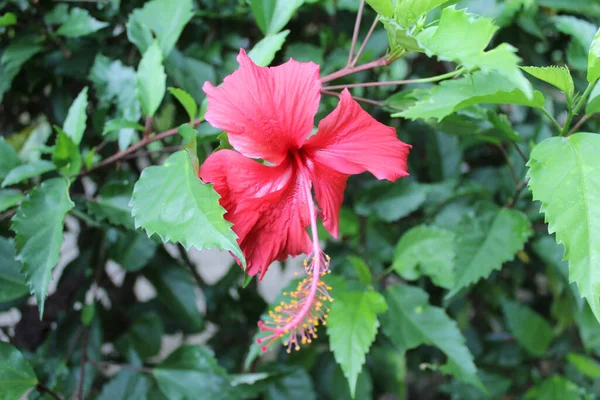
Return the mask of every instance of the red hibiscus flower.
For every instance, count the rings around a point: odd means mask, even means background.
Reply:
[[[300,283],[290,302],[277,308],[267,323],[260,322],[261,329],[272,332],[271,336],[261,340],[267,346],[285,333],[289,335],[288,348],[298,348],[300,342],[310,342],[316,331],[315,326],[326,317],[327,308],[322,302],[330,299],[327,286],[319,279],[329,269],[329,258],[320,249],[317,231],[317,213],[312,194],[313,189],[324,227],[337,238],[339,214],[347,179],[350,175],[369,171],[379,179],[395,180],[407,175],[407,158],[410,146],[398,140],[394,129],[378,122],[360,107],[347,90],[342,91],[337,108],[319,123],[317,133],[311,136],[315,116],[319,107],[321,87],[318,64],[298,62],[292,59],[277,67],[258,67],[243,50],[236,57],[241,67],[226,78],[219,88],[207,82],[202,86],[209,100],[205,118],[212,125],[227,132],[229,141],[235,150],[221,150],[209,156],[200,169],[201,180],[212,183],[221,197],[220,203],[226,210],[225,218],[232,223],[240,246],[247,260],[247,273],[252,276],[259,273],[262,279],[272,261],[286,259],[290,255],[308,254],[309,261],[305,262],[308,277]],[[312,241],[306,230],[311,225]],[[254,159],[263,159],[265,164]]]

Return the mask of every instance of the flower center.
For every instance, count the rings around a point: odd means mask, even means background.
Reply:
[[[304,262],[306,277],[298,283],[295,291],[283,293],[287,300],[282,302],[269,312],[269,318],[265,321],[259,321],[258,325],[261,331],[270,333],[257,339],[257,343],[262,345],[260,350],[265,351],[280,338],[285,338],[284,343],[289,354],[292,349],[299,350],[301,344],[310,343],[317,338],[318,324],[326,325],[329,309],[326,303],[334,301],[329,292],[332,288],[322,281],[321,277],[329,273],[330,257],[321,250],[319,242],[317,226],[317,216],[311,191],[311,184],[306,169],[302,168],[302,164],[299,154],[293,153],[301,172],[304,176],[304,190],[309,209],[313,247],[311,253]]]

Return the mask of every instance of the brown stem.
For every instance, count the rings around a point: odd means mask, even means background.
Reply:
[[[368,32],[359,49],[357,54],[354,59],[350,64],[349,67],[354,67],[358,61],[364,50],[376,26],[379,20],[377,16],[371,26]]]
[[[508,200],[506,207],[509,208],[513,208],[516,203],[518,199],[518,198],[523,190],[527,185],[529,180],[527,179],[526,179],[518,185],[517,186],[515,190],[515,195],[514,193],[513,198]]]
[[[47,394],[49,395],[56,400],[63,400],[61,396],[53,391],[49,388],[40,383],[38,383],[35,388],[40,394]]]
[[[131,159],[140,157],[147,156],[159,153],[171,153],[179,150],[183,148],[183,147],[179,145],[177,146],[168,146],[161,149],[156,150],[152,150],[140,151],[126,156],[122,159]]]
[[[528,158],[516,142],[513,142],[514,145],[518,153],[521,157],[526,164],[529,161]]]
[[[173,128],[153,136],[143,139],[139,142],[131,146],[125,150],[117,153],[112,156],[93,166],[89,170],[80,172],[80,175],[86,175],[95,170],[106,166],[116,162],[122,159],[127,155],[132,153],[145,146],[152,142],[164,139],[168,137],[176,135],[178,132],[178,128]],[[203,121],[200,119],[196,119],[192,124],[194,127],[200,124]]]
[[[132,365],[102,361],[86,360],[89,364],[101,367],[109,367],[114,366],[123,369],[127,369],[147,374],[151,374],[153,373],[152,369],[144,367],[140,367]]]
[[[16,208],[13,208],[1,214],[0,215],[0,222],[4,221],[4,220],[12,217],[16,212]]]
[[[361,0],[358,10],[355,22],[351,45],[348,58],[347,66],[351,66],[354,56],[355,49],[357,41],[361,23],[363,11],[364,10],[365,0]]]
[[[152,131],[153,119],[151,115],[147,115],[145,121],[145,128],[143,136],[144,139],[148,139]]]
[[[337,71],[327,75],[321,78],[321,83],[326,83],[345,76],[359,72],[371,69],[382,66],[387,66],[397,59],[395,58],[388,58],[384,56],[376,60],[358,66],[352,67],[345,67]]]
[[[586,114],[576,123],[568,133],[567,136],[568,136],[578,131],[579,128],[587,121],[593,116],[591,115]]]
[[[384,103],[374,100],[357,96],[352,96],[355,100],[380,107],[384,107]],[[321,90],[322,93],[328,95],[340,97],[340,93],[335,92],[327,90]]]
[[[497,145],[498,148],[502,153],[511,172],[515,186],[519,186],[519,179],[515,169],[506,151],[502,146],[503,145]]]

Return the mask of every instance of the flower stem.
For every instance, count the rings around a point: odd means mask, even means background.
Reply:
[[[328,90],[348,88],[367,87],[379,86],[396,85],[400,85],[422,83],[429,83],[436,82],[457,76],[465,72],[467,68],[460,68],[455,71],[433,77],[408,80],[389,81],[360,83],[341,85],[324,86],[323,89]],[[323,83],[323,78],[321,80]]]
[[[578,114],[578,113],[587,99],[592,90],[594,86],[594,82],[589,83],[586,89],[579,100],[575,108],[570,111],[565,122],[565,123],[560,131],[560,136],[564,136],[568,133],[573,117]]]
[[[366,70],[372,69],[377,67],[386,66],[390,64],[394,61],[400,57],[390,58],[385,56],[375,60],[358,66],[352,67],[347,66],[337,71],[327,75],[321,78],[321,83],[326,83],[342,77]]]
[[[357,41],[361,23],[363,11],[364,10],[365,0],[361,0],[358,10],[355,22],[351,45],[348,58],[347,66],[351,66],[354,56],[355,49]]]
[[[350,64],[350,67],[354,67],[358,61],[364,50],[380,18],[376,17],[373,22],[358,51],[354,59]]]
[[[593,116],[593,115],[586,114],[580,119],[579,120],[567,134],[567,136],[568,136],[578,131],[579,128]]]
[[[541,110],[544,115],[552,122],[557,132],[561,132],[562,129],[560,125],[556,120],[546,109],[542,107]]]
[[[352,96],[355,100],[380,107],[384,107],[384,103],[374,100],[357,96]],[[340,97],[340,93],[335,92],[327,90],[321,90],[322,93],[328,95]]]

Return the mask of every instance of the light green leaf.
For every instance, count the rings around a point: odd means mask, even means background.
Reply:
[[[449,289],[453,288],[454,280],[454,260],[455,256],[454,241],[454,234],[447,230],[431,226],[422,225],[411,229],[404,233],[397,245],[394,253],[393,266],[397,273],[407,280],[416,280],[422,275],[428,275],[436,285]]]
[[[567,353],[567,359],[578,371],[587,376],[593,379],[597,379],[600,378],[600,364],[592,358],[582,355],[575,353]]]
[[[7,302],[21,297],[27,295],[29,291],[26,285],[24,276],[20,272],[22,266],[20,262],[15,259],[16,255],[16,252],[13,241],[0,236],[0,264],[2,267],[0,270],[0,302]]]
[[[373,279],[371,271],[369,267],[363,259],[359,257],[355,256],[348,256],[347,258],[350,263],[354,268],[358,276],[360,281],[366,285],[371,284]]]
[[[587,102],[585,112],[587,115],[591,115],[600,112],[600,83],[597,83],[594,87]]]
[[[521,67],[525,72],[556,87],[564,93],[565,93],[570,100],[574,94],[574,85],[572,77],[568,67],[550,66],[548,67]]]
[[[38,381],[36,377],[35,373],[30,365],[25,359],[19,350],[8,343],[0,342],[0,400],[11,400],[18,399],[24,394],[26,390],[36,385]]]
[[[517,50],[509,44],[503,43],[489,51],[485,51],[498,27],[494,25],[491,19],[468,14],[465,10],[457,10],[453,7],[448,7],[443,10],[438,26],[427,28],[415,37],[428,56],[436,56],[439,60],[456,62],[471,70],[477,69],[483,72],[495,71],[511,83],[512,87],[521,91],[529,101],[533,99],[533,90],[531,84],[524,76],[518,67],[519,57],[515,54]],[[407,2],[399,2],[400,6]],[[418,1],[422,4],[428,2]],[[436,3],[444,2],[440,0]]]
[[[495,144],[500,144],[507,141],[516,142],[524,140],[513,128],[507,116],[499,113],[495,110],[486,108],[479,105],[472,105],[444,118],[441,122],[437,124],[437,128],[445,133],[470,139],[476,139]]]
[[[402,27],[409,27],[417,22],[420,18],[441,5],[450,1],[448,0],[395,0],[395,9],[394,18]]]
[[[81,143],[86,127],[87,116],[86,111],[88,100],[87,95],[88,89],[86,86],[79,94],[70,107],[63,125],[63,129],[77,146]]]
[[[81,169],[82,161],[78,146],[73,142],[66,132],[56,126],[55,129],[58,133],[58,135],[52,157],[52,161],[63,175],[69,176],[78,174]]]
[[[569,280],[577,284],[581,296],[587,299],[597,319],[600,320],[600,268],[600,209],[598,205],[600,201],[600,135],[589,133],[577,133],[568,137],[559,137],[549,138],[536,145],[531,153],[528,165],[529,187],[533,194],[533,199],[541,202],[541,209],[548,224],[549,233],[556,233],[556,240],[565,246],[565,257],[569,262]]]
[[[236,236],[231,229],[231,224],[223,218],[225,210],[218,203],[219,196],[210,185],[202,183],[194,173],[190,158],[184,149],[170,156],[162,166],[152,166],[145,169],[136,184],[131,202],[132,214],[135,220],[136,228],[143,227],[150,236],[155,233],[159,235],[163,241],[179,242],[187,249],[193,246],[200,250],[215,247],[233,252],[245,265],[245,259],[236,242]]]
[[[459,379],[483,389],[483,385],[477,375],[477,369],[473,361],[473,357],[465,344],[465,340],[455,322],[447,316],[443,309],[432,306],[428,303],[428,294],[419,288],[402,285],[396,285],[387,289],[385,295],[389,308],[387,312],[380,317],[383,331],[401,351],[412,349],[422,345],[430,345],[439,348],[448,358],[447,364],[441,369],[445,372],[454,374]]]
[[[198,107],[195,101],[192,96],[182,89],[170,87],[168,89],[171,94],[180,102],[186,111],[189,117],[191,123],[194,121],[198,112]]]
[[[366,2],[380,15],[387,17],[392,17],[394,13],[394,5],[392,4],[392,0],[367,0]]]
[[[44,302],[47,295],[48,285],[52,277],[52,271],[58,262],[60,250],[63,240],[63,224],[67,212],[73,208],[74,204],[69,197],[69,182],[63,178],[55,178],[46,181],[30,191],[12,219],[11,229],[16,233],[16,241],[18,253],[17,259],[23,263],[22,271],[25,275],[31,294],[35,295],[40,312],[40,319],[43,315]]]
[[[584,398],[579,387],[571,381],[561,376],[554,376],[543,381],[526,392],[525,399],[532,400],[583,400]]]
[[[24,164],[17,167],[10,171],[2,183],[1,188],[22,182],[33,177],[39,176],[47,172],[52,171],[56,169],[55,165],[52,162],[44,160],[39,160],[28,164]]]
[[[455,246],[458,250],[455,268],[455,285],[447,295],[447,299],[454,296],[461,290],[489,275],[492,271],[500,269],[505,262],[512,260],[517,252],[522,249],[533,232],[529,219],[522,213],[512,209],[503,208],[498,211],[486,211],[479,217],[470,216],[463,219],[454,229],[456,236]]]
[[[589,83],[593,83],[597,81],[600,76],[600,28],[595,35],[589,49],[588,60],[588,64],[587,79]]]
[[[250,0],[250,5],[258,26],[265,35],[278,33],[282,30],[292,17],[296,11],[304,2],[304,0]]]
[[[365,361],[365,356],[374,340],[379,326],[377,314],[387,311],[387,306],[384,298],[380,293],[373,291],[365,291],[361,292],[347,292],[337,296],[331,308],[327,322],[327,333],[329,337],[330,347],[336,360],[341,367],[348,381],[352,397],[354,397],[358,376]]]
[[[4,179],[13,169],[20,165],[21,162],[17,153],[11,145],[5,141],[4,137],[0,137],[0,180]]]
[[[59,28],[56,32],[59,35],[67,37],[81,37],[95,32],[108,26],[109,23],[97,20],[91,16],[87,10],[75,7],[71,9],[67,19]]]
[[[411,119],[426,118],[433,118],[440,120],[454,112],[472,105],[489,103],[496,104],[518,104],[538,108],[543,108],[545,101],[543,95],[536,90],[531,101],[526,95],[510,81],[497,72],[476,72],[468,76],[454,80],[446,80],[431,90],[430,96],[418,102],[406,111],[391,115],[395,117],[400,116]]]
[[[17,23],[17,19],[15,14],[11,12],[8,12],[1,16],[0,17],[0,27],[2,27],[14,25]]]
[[[572,68],[585,71],[588,67],[589,61],[588,53],[592,42],[598,29],[598,26],[586,20],[577,18],[572,16],[560,15],[551,18],[558,30],[563,33],[572,36],[573,40],[569,44],[566,54],[568,63]]]
[[[31,162],[39,160],[42,155],[42,149],[46,143],[52,132],[52,128],[45,118],[39,122],[27,128],[27,138],[24,143],[19,152],[20,159],[24,162]]]
[[[109,182],[102,187],[95,201],[88,201],[87,205],[89,212],[102,219],[106,218],[111,224],[120,225],[128,229],[134,229],[134,223],[131,214],[131,209],[129,204],[133,190],[132,185],[126,182]]]
[[[216,400],[232,400],[236,399],[233,388],[228,380],[226,371],[220,367],[212,354],[206,349],[200,346],[190,345],[183,345],[176,350],[164,361],[153,370],[155,378],[163,394],[170,400],[188,400],[197,399],[200,394],[207,399]]]
[[[13,189],[6,189],[4,190],[0,190],[0,213],[20,203],[24,196],[19,190]]]
[[[136,45],[141,53],[145,53],[155,39],[157,40],[162,53],[163,57],[167,57],[175,45],[185,26],[191,19],[193,15],[193,9],[192,0],[179,0],[175,2],[171,0],[153,0],[144,4],[143,8],[136,9],[130,14],[127,26],[127,35],[130,41]]]
[[[273,35],[267,35],[261,40],[249,51],[248,55],[258,66],[268,66],[273,60],[276,54],[282,47],[290,31],[288,29]]]
[[[138,97],[145,115],[154,115],[160,104],[164,96],[166,88],[166,75],[162,64],[163,58],[158,43],[154,42],[146,51],[143,56],[138,67],[137,76],[137,83]]]
[[[519,344],[525,348],[529,352],[536,356],[543,356],[546,352],[552,339],[553,334],[551,325],[542,317],[528,307],[512,301],[502,301],[502,308],[509,330],[514,336]]]
[[[146,129],[141,125],[135,122],[124,119],[114,119],[106,122],[103,130],[102,135],[104,136],[111,132],[116,131],[123,129],[132,129],[137,130],[142,132]]]

